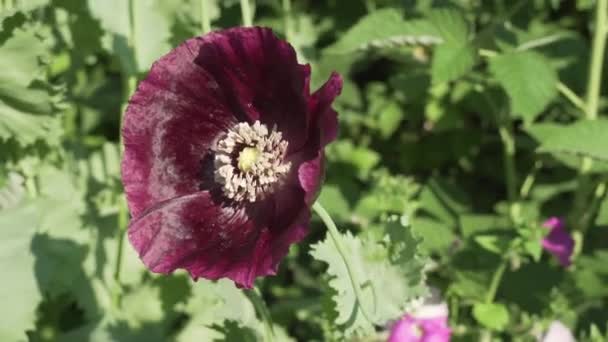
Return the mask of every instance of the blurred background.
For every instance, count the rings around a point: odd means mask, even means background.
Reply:
[[[294,46],[300,62],[312,64],[312,89],[321,85],[333,70],[344,75],[344,90],[334,105],[340,116],[340,138],[329,146],[326,182],[319,200],[353,240],[371,248],[351,252],[364,271],[387,266],[383,281],[372,285],[408,304],[421,292],[425,282],[439,289],[449,306],[453,341],[536,341],[555,319],[564,323],[580,341],[608,341],[608,202],[605,198],[608,165],[605,100],[599,95],[597,107],[589,108],[590,75],[602,76],[603,54],[591,62],[596,7],[605,0],[454,1],[374,0],[0,0],[0,317],[0,341],[263,341],[264,319],[257,302],[228,282],[191,281],[184,272],[162,277],[147,272],[124,237],[128,219],[120,177],[119,133],[121,114],[138,80],[144,78],[151,63],[186,39],[203,33],[203,16],[209,17],[212,30],[242,25],[244,1],[255,25],[268,26]],[[331,270],[332,258],[320,252],[326,228],[315,218],[308,238],[292,248],[276,276],[263,279],[257,287],[274,322],[275,340],[320,341],[379,341],[385,339],[390,322],[400,317],[398,309],[388,308],[369,326],[348,320],[354,300],[344,290],[343,275]],[[544,218],[562,216],[576,242],[572,265],[566,269],[541,248]],[[397,241],[410,253],[402,264],[390,259]],[[396,223],[408,228],[404,240],[385,240]]]

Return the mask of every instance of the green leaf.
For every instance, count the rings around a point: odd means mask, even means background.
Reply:
[[[14,172],[10,172],[6,180],[7,181],[2,184],[2,188],[0,188],[0,211],[14,207],[21,202],[24,196],[25,192],[23,185],[24,180],[22,176]]]
[[[431,71],[433,83],[440,83],[454,80],[464,75],[471,70],[475,64],[477,56],[477,52],[474,47],[465,43],[464,45],[459,45],[452,43],[446,43],[440,45],[435,48],[432,63]]]
[[[35,264],[35,258],[30,248],[30,243],[38,228],[40,220],[40,208],[41,202],[30,201],[16,208],[0,211],[0,239],[2,243],[0,250],[0,267],[3,273],[2,287],[0,285],[0,300],[6,308],[10,308],[10,313],[3,315],[3,322],[0,326],[0,341],[28,341],[25,331],[34,328],[36,316],[36,309],[42,297],[37,281],[36,275],[33,271]]]
[[[178,310],[191,314],[192,318],[186,326],[177,337],[178,342],[223,340],[237,328],[241,333],[245,331],[249,334],[253,333],[259,341],[263,335],[263,327],[261,322],[257,319],[254,307],[242,290],[237,289],[230,280],[221,280],[217,282],[203,281],[194,284],[190,298],[185,304],[178,306]],[[225,321],[229,321],[227,329],[223,331],[212,328],[217,325],[224,325]]]
[[[512,226],[508,218],[503,216],[484,214],[464,214],[459,217],[460,226],[463,236],[467,238],[471,237],[477,234],[499,230],[509,230]]]
[[[431,22],[446,44],[457,45],[462,46],[469,40],[470,28],[462,12],[452,8],[442,8],[440,9],[435,9],[429,12],[428,17]]]
[[[380,161],[380,156],[377,152],[362,146],[355,146],[351,140],[340,140],[328,146],[327,153],[328,159],[332,162],[344,163],[355,168],[357,176],[361,178],[367,178],[372,170]]]
[[[340,188],[334,185],[329,184],[325,184],[322,189],[321,193],[319,196],[318,200],[335,219],[342,220],[347,220],[350,215],[350,206],[348,202],[340,190]]]
[[[507,93],[510,99],[511,105],[511,113],[515,115],[522,116],[525,122],[529,123],[533,121],[539,113],[543,111],[546,107],[557,95],[557,84],[558,80],[557,73],[543,56],[537,53],[529,51],[522,51],[520,52],[512,52],[497,56],[490,59],[489,64],[491,72]]]
[[[169,39],[171,35],[171,11],[158,0],[147,0],[131,1],[113,0],[103,1],[89,0],[88,2],[92,15],[100,21],[101,25],[107,32],[103,42],[104,48],[111,52],[117,54],[125,71],[131,73],[148,71],[152,63],[170,50]],[[133,26],[130,25],[130,15],[132,11]]]
[[[504,330],[509,322],[509,313],[507,309],[504,305],[496,303],[476,303],[473,308],[473,315],[476,320],[485,327],[493,330],[500,331]]]
[[[13,34],[0,47],[0,68],[5,71],[0,74],[0,141],[13,138],[23,146],[31,144],[39,139],[44,139],[47,143],[56,144],[61,131],[59,118],[53,115],[53,106],[54,100],[47,86],[36,80],[42,75],[43,66],[40,61],[47,58],[48,52],[41,39],[39,30],[32,26],[24,25],[13,30]]]
[[[348,270],[330,237],[312,246],[311,254],[315,259],[328,263],[329,284],[336,292],[333,298],[338,316],[334,322],[344,331],[345,337],[366,335],[373,332],[373,325],[384,325],[390,320],[400,316],[414,299],[425,294],[423,264],[416,256],[416,241],[409,230],[396,221],[386,223],[382,239],[375,239],[369,234],[365,240],[355,237],[348,232],[340,235],[346,253],[345,257],[351,264],[357,282],[354,286],[359,286],[363,295],[363,303],[358,303]],[[364,310],[368,316],[364,316]]]
[[[601,119],[592,121],[588,120],[581,120],[569,125],[545,124],[539,124],[531,126],[528,130],[540,143],[537,151],[558,155],[563,153],[583,157],[589,157],[604,162],[608,162],[608,150],[604,147],[608,146],[608,120]]]
[[[14,29],[11,36],[0,47],[0,67],[3,71],[0,75],[1,82],[11,81],[15,84],[24,87],[29,86],[34,79],[41,75],[42,67],[40,59],[48,55],[48,53],[36,29],[32,26],[24,25],[25,26]]]
[[[402,176],[394,176],[385,171],[377,171],[372,174],[371,188],[370,191],[362,195],[356,205],[354,211],[358,216],[369,219],[377,218],[379,215],[388,213],[400,215],[406,213],[412,209],[412,199],[418,190],[420,185],[414,183],[412,179]]]
[[[492,235],[479,235],[474,237],[475,242],[479,245],[486,250],[499,255],[503,255],[509,248],[509,242],[506,236]]]
[[[325,50],[327,53],[340,54],[344,54],[366,49],[399,46],[413,44],[435,44],[442,41],[436,29],[427,20],[417,20],[405,21],[398,10],[390,8],[375,11],[364,17],[346,32],[336,43]]]

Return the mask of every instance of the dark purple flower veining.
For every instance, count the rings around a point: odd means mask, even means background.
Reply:
[[[324,172],[324,147],[337,136],[337,114],[330,106],[341,90],[342,80],[335,72],[320,89],[310,94],[310,66],[298,64],[293,47],[275,36],[270,29],[255,27],[222,30],[188,40],[157,61],[130,100],[125,116],[122,132],[125,150],[122,166],[122,177],[132,218],[128,233],[129,239],[148,268],[154,272],[169,273],[179,268],[186,269],[193,278],[217,279],[227,277],[242,287],[251,288],[256,277],[276,273],[278,265],[292,243],[299,242],[307,233],[311,206],[319,191]]]

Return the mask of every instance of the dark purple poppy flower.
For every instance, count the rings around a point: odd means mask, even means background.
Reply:
[[[310,208],[318,193],[324,173],[324,146],[337,136],[337,114],[330,106],[341,90],[342,80],[335,72],[320,89],[309,94],[310,66],[298,64],[294,50],[288,43],[277,38],[270,29],[255,27],[227,29],[188,40],[157,61],[130,100],[124,119],[123,134],[125,151],[122,166],[122,177],[132,218],[128,232],[130,241],[144,262],[153,272],[169,273],[179,268],[186,269],[194,279],[201,277],[209,279],[230,278],[239,286],[251,288],[256,277],[273,274],[292,243],[298,242],[306,235],[310,217]]]
[[[555,256],[563,267],[568,267],[571,263],[571,258],[574,247],[574,240],[565,228],[564,224],[562,219],[555,217],[551,217],[543,223],[543,227],[550,229],[549,233],[542,241],[543,248]]]

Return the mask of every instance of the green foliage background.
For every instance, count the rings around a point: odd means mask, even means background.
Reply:
[[[119,128],[122,111],[138,80],[144,77],[152,62],[189,37],[202,34],[202,17],[207,15],[214,29],[242,25],[241,0],[0,0],[0,301],[0,341],[267,341],[271,319],[276,341],[379,341],[385,339],[391,323],[413,307],[430,286],[438,287],[449,306],[453,341],[535,341],[555,319],[568,325],[580,341],[607,341],[608,330],[608,126],[605,97],[594,85],[602,85],[604,59],[592,42],[606,39],[606,18],[599,14],[607,0],[452,1],[374,0],[249,0],[255,25],[269,26],[293,45],[301,62],[311,63],[315,89],[334,69],[344,75],[344,90],[334,106],[340,114],[340,138],[328,148],[327,180],[319,199],[338,225],[341,254],[319,219],[315,218],[308,239],[291,249],[277,276],[260,281],[255,292],[238,290],[230,281],[191,281],[182,271],[168,277],[148,273],[124,238],[128,220],[120,178]],[[565,269],[541,249],[542,221],[551,216],[565,217],[576,244],[573,266]]]

